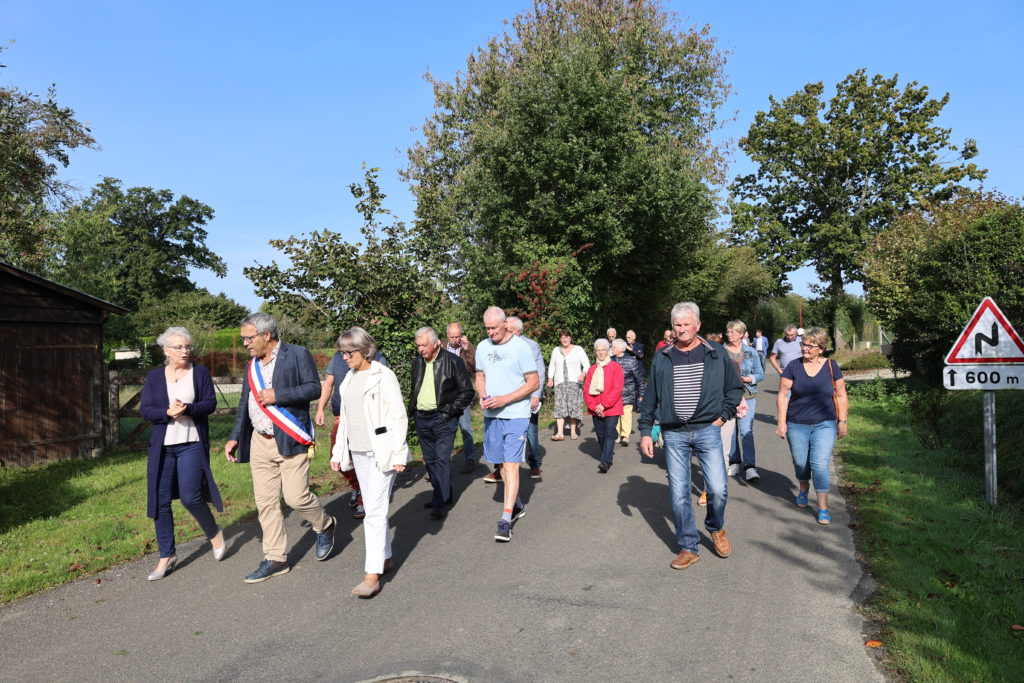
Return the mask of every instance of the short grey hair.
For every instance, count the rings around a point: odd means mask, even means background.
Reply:
[[[611,327],[606,330],[606,335],[607,333],[609,337],[610,336],[614,334],[617,338],[617,331],[615,328]]]
[[[595,350],[602,347],[606,349],[610,347],[610,342],[605,338],[598,338],[594,343],[594,348]]]
[[[787,332],[791,331],[796,332],[797,328],[798,327],[794,324],[790,323],[785,326],[784,330]]]
[[[429,341],[433,343],[438,341],[438,336],[436,331],[433,327],[429,326],[423,326],[416,330],[414,338],[417,339],[424,335],[429,335]]]
[[[184,327],[178,326],[170,326],[161,334],[157,337],[156,342],[161,348],[165,348],[169,346],[170,338],[176,336],[181,337],[188,346],[192,344],[193,338],[189,331]]]
[[[700,310],[698,305],[693,302],[681,302],[676,304],[675,304],[671,310],[670,319],[670,324],[681,318],[686,314],[692,315],[695,321],[700,321]]]
[[[463,329],[460,323],[456,322],[452,322],[447,325],[446,329],[446,333],[450,334],[453,327],[458,329],[460,337],[462,335]]]
[[[340,335],[337,341],[337,345],[340,351],[349,353],[357,351],[361,353],[364,358],[372,361],[375,357],[377,350],[376,341],[363,327],[355,326]]]
[[[627,345],[626,341],[620,338],[616,338],[611,344],[613,350],[617,352],[620,351],[625,352]]]
[[[256,312],[248,315],[240,322],[240,327],[250,325],[255,328],[257,334],[270,333],[272,339],[279,339],[278,326],[276,319],[271,314],[263,312]]]
[[[514,330],[518,333],[522,333],[523,329],[523,321],[518,316],[507,317],[506,322],[511,325]]]
[[[506,315],[503,309],[499,307],[495,306],[491,306],[484,311],[483,318],[485,319],[489,317],[494,318],[498,320],[498,322],[506,322]]]

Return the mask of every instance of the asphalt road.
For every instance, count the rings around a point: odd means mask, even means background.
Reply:
[[[703,527],[702,561],[683,572],[668,567],[676,552],[661,449],[653,462],[642,459],[635,444],[617,448],[615,464],[607,476],[596,473],[597,443],[589,427],[580,441],[552,442],[543,430],[544,480],[523,480],[528,514],[518,522],[510,544],[492,540],[500,510],[500,486],[485,485],[482,465],[474,475],[455,475],[457,501],[446,520],[436,523],[422,507],[430,491],[421,467],[402,474],[391,505],[396,569],[375,599],[362,601],[349,593],[362,578],[363,536],[340,496],[325,499],[340,523],[334,555],[324,563],[313,559],[313,534],[296,515],[288,519],[292,572],[252,586],[241,581],[261,559],[258,525],[251,523],[227,530],[228,557],[215,563],[206,542],[179,545],[179,568],[159,583],[145,581],[155,556],[85,580],[0,608],[0,679],[7,681],[86,681],[369,680],[414,672],[462,681],[660,681],[690,679],[753,681],[811,680],[856,681],[884,680],[864,648],[863,622],[854,609],[871,587],[857,562],[845,504],[832,477],[832,526],[817,525],[812,507],[801,511],[793,503],[795,484],[786,444],[773,434],[777,377],[771,371],[762,386],[755,429],[761,484],[730,480],[726,525],[734,550],[727,560],[714,555]]]

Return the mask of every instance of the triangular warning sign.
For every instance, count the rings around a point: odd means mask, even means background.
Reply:
[[[1012,364],[1024,364],[1024,344],[1013,327],[991,297],[985,297],[979,305],[969,322],[945,358],[946,364],[976,364],[989,363]]]

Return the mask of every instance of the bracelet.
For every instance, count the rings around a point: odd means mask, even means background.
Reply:
[[[847,423],[847,420],[843,419],[840,419],[836,421],[839,423]]]

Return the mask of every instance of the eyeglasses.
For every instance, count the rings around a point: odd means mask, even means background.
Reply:
[[[341,354],[343,358],[350,358],[355,354],[360,352],[357,350],[352,351],[341,351]]]
[[[251,343],[259,334],[255,335],[251,335],[249,336],[243,335],[241,335],[241,340],[243,344],[247,343]]]
[[[189,351],[193,348],[192,345],[177,345],[173,346],[169,346],[165,348],[171,349],[177,352],[180,352],[184,350],[188,350]]]
[[[801,347],[806,348],[821,348],[819,345],[811,343],[800,343]]]

